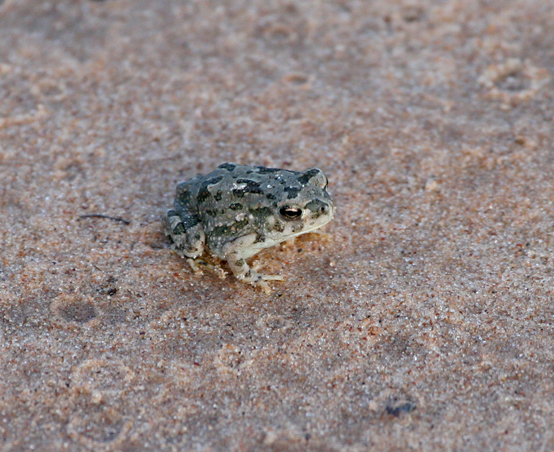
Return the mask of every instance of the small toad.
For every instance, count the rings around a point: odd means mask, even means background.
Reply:
[[[171,242],[171,248],[182,256],[188,258],[192,268],[197,269],[193,260],[202,255],[206,246],[213,255],[227,262],[234,275],[240,280],[248,283],[264,285],[263,280],[283,280],[281,276],[259,274],[247,264],[246,259],[256,254],[263,249],[280,243],[288,239],[314,230],[328,223],[333,217],[335,209],[327,190],[328,180],[321,170],[314,168],[302,172],[256,166],[248,166],[232,163],[224,163],[207,175],[201,175],[177,185],[174,206],[165,213],[162,220],[165,233]]]

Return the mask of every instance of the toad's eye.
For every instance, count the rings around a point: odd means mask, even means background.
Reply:
[[[291,221],[300,219],[302,215],[302,211],[300,208],[291,206],[284,206],[279,210],[280,214],[285,220],[289,220]]]

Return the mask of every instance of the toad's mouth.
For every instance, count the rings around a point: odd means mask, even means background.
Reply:
[[[303,230],[298,233],[294,234],[294,236],[300,235],[302,234],[311,232],[324,226],[329,223],[332,219],[334,217],[330,216],[326,221],[320,222],[308,228]]]
[[[309,233],[326,225],[332,220],[334,216],[335,210],[334,206],[330,205],[330,211],[329,215],[324,217],[320,216],[314,219],[313,223],[307,226],[301,230],[297,232],[291,233],[289,237],[294,237],[308,233]]]

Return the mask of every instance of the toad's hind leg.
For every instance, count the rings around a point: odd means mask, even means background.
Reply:
[[[164,232],[171,242],[171,248],[182,256],[194,259],[203,254],[205,239],[205,235],[201,225],[195,216],[186,211],[177,212],[175,209],[170,209],[162,216],[162,221]]]

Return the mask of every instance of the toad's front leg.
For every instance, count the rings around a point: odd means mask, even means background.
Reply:
[[[264,287],[263,281],[272,280],[283,280],[284,278],[279,275],[264,275],[259,273],[248,265],[246,258],[256,254],[259,250],[252,250],[256,241],[256,234],[250,234],[239,238],[230,243],[226,247],[224,257],[233,273],[238,279],[248,283],[261,285]]]

